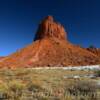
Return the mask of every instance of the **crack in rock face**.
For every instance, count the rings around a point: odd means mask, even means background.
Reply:
[[[66,32],[63,26],[55,21],[54,20],[52,16],[47,16],[47,17],[43,19],[38,28],[35,38],[35,40],[37,40],[47,37],[51,37],[55,38],[62,39],[66,40]]]

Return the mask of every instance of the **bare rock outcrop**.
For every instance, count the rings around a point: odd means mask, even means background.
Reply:
[[[100,49],[95,47],[90,47],[85,49],[87,49],[87,50],[91,52],[100,57]]]
[[[35,40],[41,39],[47,37],[49,37],[61,39],[66,39],[66,35],[67,35],[63,26],[60,24],[54,21],[53,17],[51,16],[47,16],[47,17],[43,19],[43,20],[40,24],[35,37]]]
[[[0,60],[4,58],[5,57],[0,57]]]

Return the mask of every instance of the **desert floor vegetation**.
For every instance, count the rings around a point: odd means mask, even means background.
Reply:
[[[7,69],[1,69],[0,72],[0,100],[100,100],[100,86],[99,71],[87,70],[73,70],[55,69],[29,69],[22,68],[18,69],[13,69],[15,70]],[[90,77],[91,76],[93,77]]]

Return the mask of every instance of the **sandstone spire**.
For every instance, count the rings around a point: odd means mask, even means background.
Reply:
[[[48,16],[44,18],[40,24],[38,28],[38,30],[35,37],[35,40],[41,39],[47,37],[51,37],[61,39],[66,39],[66,33],[63,26],[60,24],[54,21],[53,17],[52,16]]]

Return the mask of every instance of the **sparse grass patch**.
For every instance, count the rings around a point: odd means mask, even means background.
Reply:
[[[86,81],[82,80],[81,81],[77,81],[73,84],[72,84],[68,87],[66,88],[66,92],[69,92],[71,96],[72,95],[76,97],[80,97],[79,96],[83,98],[84,99],[86,99],[82,97],[88,97],[92,99],[95,99],[96,100],[97,94],[97,90],[98,88],[95,82],[89,81],[88,81],[84,80]]]
[[[93,71],[74,71],[59,69],[30,69],[21,68],[12,70],[8,69],[4,69],[0,70],[0,98],[2,93],[2,99],[0,100],[5,100],[4,98],[5,96],[6,100],[99,100],[98,97],[100,97],[100,88],[98,88],[95,82],[95,81],[99,81],[97,79],[85,78],[76,79],[72,78],[71,79],[65,78],[63,77],[65,76],[84,75],[93,74]],[[98,95],[97,97],[95,96]]]

